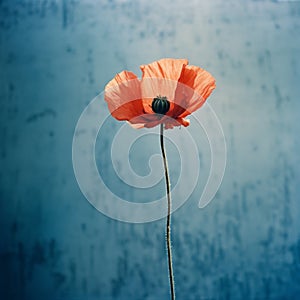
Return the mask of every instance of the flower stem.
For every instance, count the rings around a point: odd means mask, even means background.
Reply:
[[[163,133],[164,129],[163,124],[161,124],[160,129],[160,143],[163,160],[165,172],[166,187],[167,193],[167,198],[168,210],[166,226],[166,239],[167,245],[168,265],[169,279],[170,283],[171,297],[172,300],[175,300],[175,292],[174,279],[172,261],[171,240],[171,199],[170,186],[170,182],[168,170],[168,166],[164,145],[164,137]]]

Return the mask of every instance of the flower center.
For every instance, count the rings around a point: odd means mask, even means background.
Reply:
[[[170,102],[168,101],[167,97],[158,95],[160,96],[155,97],[152,102],[152,108],[153,112],[157,113],[158,114],[166,114],[169,110],[170,106]]]

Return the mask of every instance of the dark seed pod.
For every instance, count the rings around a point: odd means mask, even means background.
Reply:
[[[158,114],[166,114],[169,110],[170,106],[170,102],[166,99],[168,98],[164,96],[157,96],[157,97],[153,99],[152,104],[152,108],[153,112],[157,113]]]

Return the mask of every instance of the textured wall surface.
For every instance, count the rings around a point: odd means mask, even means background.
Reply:
[[[298,299],[300,292],[300,146],[299,138],[300,95],[300,1],[162,1],[20,0],[0,0],[0,234],[0,299],[92,300],[97,299],[168,299],[168,280],[165,254],[164,220],[143,224],[131,224],[115,221],[100,213],[89,204],[80,191],[73,172],[71,152],[74,129],[82,110],[117,72],[128,69],[138,73],[138,66],[163,57],[187,57],[192,64],[204,67],[216,77],[217,88],[209,100],[219,117],[226,137],[228,152],[226,173],[219,192],[211,204],[203,210],[197,209],[199,194],[208,172],[206,163],[209,159],[207,145],[203,147],[204,174],[199,186],[182,208],[173,214],[173,242],[175,279],[178,299]],[[176,174],[176,153],[171,151],[169,157],[171,173]],[[129,198],[139,193],[120,186],[122,196]],[[141,157],[136,167],[147,173],[143,163],[149,159]],[[107,162],[107,180],[116,181],[109,174],[109,162]],[[155,152],[158,141],[151,139]]]

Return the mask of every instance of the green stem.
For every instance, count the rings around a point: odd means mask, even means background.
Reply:
[[[163,132],[164,128],[162,123],[160,129],[160,143],[163,160],[165,172],[166,187],[167,193],[167,198],[168,210],[166,226],[166,240],[167,244],[168,264],[169,279],[170,283],[171,297],[172,300],[175,300],[175,292],[174,279],[172,261],[171,240],[171,202],[170,183],[168,171],[168,166],[164,145],[164,137]]]

